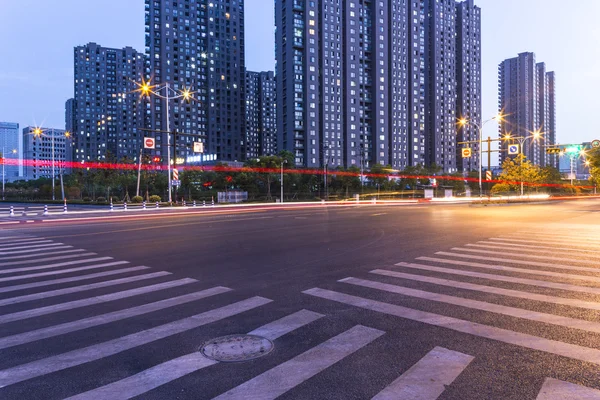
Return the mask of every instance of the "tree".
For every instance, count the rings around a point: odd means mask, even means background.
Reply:
[[[502,172],[499,176],[499,179],[503,181],[509,185],[511,190],[515,190],[516,191],[520,189],[520,181],[529,184],[535,184],[542,183],[544,178],[540,167],[532,164],[524,155],[520,154],[514,158],[507,158],[502,165]]]
[[[588,152],[587,156],[587,160],[589,163],[590,177],[590,181],[596,185],[600,185],[600,148],[596,148]]]

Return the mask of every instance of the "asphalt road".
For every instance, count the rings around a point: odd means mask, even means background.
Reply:
[[[247,210],[173,213],[145,218],[116,216],[100,220],[71,217],[70,221],[0,225],[0,399],[61,399],[77,395],[86,399],[209,399],[217,397],[231,399],[391,399],[600,399],[600,245],[600,200],[586,200],[560,203],[480,207],[465,205],[350,206],[287,210]],[[217,337],[248,333],[271,340],[275,348],[261,357],[241,362],[215,362],[197,350]],[[244,340],[229,346],[248,354],[254,347]]]

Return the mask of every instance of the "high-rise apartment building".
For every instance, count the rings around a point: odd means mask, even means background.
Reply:
[[[276,91],[274,74],[272,71],[264,72],[260,72],[246,71],[246,155],[247,159],[251,159],[266,155],[274,155],[277,151],[276,108]]]
[[[3,178],[5,182],[11,182],[17,180],[22,175],[22,167],[19,161],[22,153],[22,140],[20,139],[19,124],[17,123],[5,122],[0,122],[0,158],[3,158],[2,170],[0,170],[0,174],[4,173]]]
[[[456,48],[457,107],[456,112],[459,119],[463,118],[471,122],[457,128],[457,142],[475,142],[479,140],[479,130],[477,125],[481,125],[482,119],[481,43],[481,9],[474,4],[474,0],[467,0],[461,3],[457,3],[456,33],[457,35]],[[459,172],[478,171],[480,157],[463,158],[460,153],[463,146],[457,146],[457,152],[456,159]],[[478,142],[470,145],[476,155],[480,154]]]
[[[70,164],[73,160],[73,141],[71,135],[66,135],[65,129],[44,128],[42,127],[38,128],[29,126],[22,129],[23,157],[23,175],[25,179],[30,180],[34,179],[58,177],[62,173],[69,173]],[[36,130],[40,133],[36,135]]]
[[[143,106],[138,93],[134,92],[142,80],[144,71],[144,55],[129,47],[118,49],[106,48],[93,43],[74,48],[74,117],[69,120],[68,115],[73,104],[68,101],[66,107],[66,122],[72,121],[75,152],[74,159],[79,162],[86,162],[128,159],[137,161],[144,134],[140,129],[144,127]]]
[[[476,108],[480,109],[480,88],[478,84],[480,67],[480,11],[471,1],[465,6],[457,5],[455,0],[389,0],[371,1],[349,0],[283,0],[276,2],[276,60],[278,139],[279,148],[294,152],[296,164],[309,167],[332,166],[368,166],[375,163],[401,169],[419,164],[438,164],[447,172],[456,172],[457,74],[457,55],[470,62],[468,73],[464,73],[463,86],[460,90],[463,102],[477,101]],[[456,26],[461,11],[469,19],[466,30]],[[457,30],[476,37],[457,36]],[[458,53],[459,46],[466,54]]]
[[[191,152],[191,142],[200,141],[205,142],[205,152],[215,154],[219,160],[226,161],[244,160],[245,154],[245,111],[244,0],[146,0],[146,53],[147,57],[146,78],[162,96],[166,96],[166,84],[170,87],[169,122],[168,127],[165,100],[151,94],[146,110],[150,126],[158,131],[176,131],[190,136],[178,136],[176,154],[183,157]],[[157,154],[167,155],[167,134],[157,135]],[[194,99],[187,101],[175,98],[184,90],[192,90]]]
[[[506,116],[499,126],[500,138],[509,135],[513,138],[521,137],[523,141],[522,152],[532,164],[544,166],[549,165],[556,166],[556,157],[551,157],[546,154],[545,147],[556,144],[555,87],[555,76],[553,72],[547,72],[544,63],[536,63],[536,58],[534,52],[520,53],[517,57],[505,60],[499,66],[499,110]],[[500,164],[509,156],[506,151],[502,151],[500,155]],[[533,137],[535,131],[543,134],[539,140]],[[507,149],[509,141],[504,141],[503,150]]]

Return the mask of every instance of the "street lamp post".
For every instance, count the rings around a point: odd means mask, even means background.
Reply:
[[[459,120],[459,124],[462,128],[466,125],[471,124],[475,126],[478,130],[479,137],[478,138],[479,143],[478,162],[479,177],[478,181],[479,183],[479,187],[480,199],[483,195],[482,182],[482,143],[483,129],[488,122],[495,120],[502,121],[503,116],[500,113],[492,118],[485,121],[480,125],[475,121],[470,121],[464,118]]]
[[[5,150],[5,146],[3,146],[2,151],[2,198],[3,202],[5,199],[5,177],[6,175],[5,171],[6,157]],[[13,154],[16,154],[18,150],[14,149],[10,152]]]
[[[181,99],[188,101],[193,98],[193,93],[190,89],[186,88],[181,91],[175,91],[167,81],[164,86],[157,87],[147,82],[142,82],[142,84],[138,84],[138,91],[145,96],[149,96],[152,94],[160,98],[165,100],[166,109],[167,143],[168,185],[168,197],[169,203],[172,203],[172,179],[171,152],[170,145],[171,141],[170,124],[170,100],[175,99]],[[163,89],[166,91],[164,96],[159,93]],[[171,97],[171,90],[176,95]]]
[[[287,164],[287,160],[282,160],[281,165],[281,193],[280,202],[283,203],[284,193],[284,182],[283,169],[283,165],[286,164]]]

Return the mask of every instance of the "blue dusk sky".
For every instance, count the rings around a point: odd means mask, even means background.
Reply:
[[[18,122],[22,127],[35,124],[59,128],[64,127],[64,102],[73,95],[73,47],[95,41],[102,46],[121,48],[129,45],[140,51],[144,51],[144,0],[0,0],[0,121]],[[537,61],[545,61],[548,69],[557,73],[557,105],[558,139],[559,143],[578,143],[600,138],[600,130],[594,120],[599,107],[597,99],[600,92],[600,25],[596,22],[600,11],[600,0],[583,0],[567,3],[563,0],[474,0],[482,8],[483,84],[483,108],[484,120],[497,114],[497,67],[501,61],[526,51],[536,52]],[[253,70],[272,70],[274,66],[274,0],[246,0],[246,68]],[[485,135],[497,137],[497,126],[491,123],[486,126]]]

